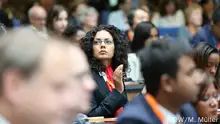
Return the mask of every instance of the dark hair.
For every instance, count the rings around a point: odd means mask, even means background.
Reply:
[[[157,29],[155,25],[153,23],[149,22],[143,22],[139,23],[136,27],[134,31],[134,37],[131,47],[132,52],[137,52],[142,48],[145,46],[145,41],[149,38],[151,34],[151,30],[152,28],[156,28]]]
[[[187,45],[182,42],[172,42],[162,39],[153,42],[140,51],[139,54],[141,64],[141,68],[142,72],[145,82],[145,84],[147,88],[147,92],[154,96],[156,96],[160,86],[160,80],[162,75],[166,74],[170,76],[171,77],[176,78],[176,74],[178,73],[179,69],[179,60],[181,56],[185,55],[189,56],[188,51],[190,54],[191,50],[191,47]]]
[[[73,5],[69,10],[69,15],[71,15],[74,11],[75,13],[77,9],[77,5]]]
[[[159,10],[160,16],[166,16],[167,12],[166,10],[166,6],[170,3],[174,3],[175,7],[176,8],[174,13],[179,9],[179,5],[177,1],[178,0],[162,0],[160,4],[160,6]]]
[[[194,59],[196,63],[197,68],[204,69],[205,66],[208,62],[208,57],[213,53],[218,53],[218,50],[214,47],[208,43],[206,42],[200,42],[198,43],[194,46],[195,53],[194,58]]]
[[[48,29],[52,30],[53,31],[54,30],[53,25],[54,18],[56,20],[57,20],[60,13],[60,12],[65,11],[67,12],[68,15],[68,13],[66,9],[61,5],[54,5],[50,10],[49,8],[47,20],[47,25]]]
[[[218,66],[217,71],[215,76],[216,82],[217,83],[215,83],[217,88],[220,89],[220,66]]]
[[[130,11],[127,16],[128,22],[128,23],[130,26],[131,28],[133,25],[134,15],[136,11],[136,9],[131,11]]]
[[[82,27],[78,25],[74,26],[72,25],[68,25],[68,26],[65,31],[64,34],[65,37],[67,38],[71,38],[71,37],[76,35],[78,31],[81,31],[79,30],[84,31]]]
[[[214,24],[215,24],[220,21],[220,7],[216,8],[216,9],[213,14],[212,16],[212,20]]]
[[[127,1],[125,0],[119,0],[118,2],[119,6],[121,4],[123,4]]]
[[[104,69],[106,68],[102,66],[104,65],[101,65],[100,61],[96,59],[93,55],[93,41],[96,34],[98,32],[102,30],[108,31],[112,36],[114,41],[115,47],[114,55],[112,59],[112,67],[114,71],[120,64],[123,64],[124,66],[124,72],[126,71],[128,64],[127,60],[128,46],[128,41],[125,40],[125,37],[119,29],[112,25],[101,25],[97,27],[94,27],[93,29],[86,33],[85,38],[84,36],[81,40],[81,46],[82,48],[85,52],[88,58],[91,69],[98,72],[106,70]]]
[[[201,42],[197,43],[194,47],[194,58],[197,68],[204,70],[205,66],[208,62],[208,60],[209,56],[213,53],[217,53],[218,55],[218,50],[214,47],[208,43],[206,42]],[[214,83],[215,88],[218,89],[219,89],[219,87],[218,80],[219,82],[218,76],[217,78],[219,72],[217,71],[219,71],[218,68],[215,76],[215,78],[216,80],[211,83]],[[209,86],[205,86],[204,87],[201,91],[200,97],[202,97],[207,90],[207,88],[205,88]]]
[[[208,1],[213,1],[214,3],[214,0],[200,0],[199,4],[202,5],[208,4],[210,2]]]

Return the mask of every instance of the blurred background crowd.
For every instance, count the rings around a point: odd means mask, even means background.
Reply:
[[[17,55],[16,50],[21,50],[23,55],[27,55],[24,49],[25,43],[22,38],[26,38],[31,41],[29,36],[40,36],[35,39],[39,44],[32,41],[29,45],[29,50],[35,49],[34,45],[48,45],[41,42],[55,35],[58,39],[62,37],[69,40],[71,44],[77,44],[75,50],[77,50],[79,45],[83,51],[79,53],[79,58],[83,58],[67,68],[75,67],[75,70],[83,70],[84,66],[80,66],[80,60],[87,63],[82,63],[86,68],[88,63],[89,65],[86,72],[82,73],[83,76],[75,76],[74,81],[84,81],[85,88],[78,83],[74,88],[70,82],[67,86],[72,86],[70,91],[66,86],[67,96],[71,99],[73,95],[73,102],[60,97],[61,100],[57,100],[57,105],[62,99],[68,107],[76,109],[74,117],[78,113],[82,113],[90,117],[95,117],[99,116],[108,117],[117,117],[122,112],[121,117],[118,121],[119,124],[125,124],[141,118],[145,121],[143,115],[151,111],[153,107],[149,107],[147,111],[141,111],[143,106],[151,106],[151,102],[154,98],[164,107],[159,108],[166,117],[168,124],[176,124],[177,120],[172,121],[168,120],[173,116],[179,116],[184,117],[189,114],[192,117],[197,113],[199,117],[209,117],[217,120],[220,97],[220,72],[219,65],[220,61],[219,57],[220,41],[220,0],[28,0],[0,0],[0,34],[5,34],[12,29],[17,29],[24,27],[19,36],[12,33],[15,39],[9,39],[14,42],[9,43],[8,46],[12,45],[18,39],[17,49],[3,49],[2,56],[11,55],[11,64],[7,65],[6,61],[2,61],[3,65],[10,66],[14,64],[13,60],[20,61],[18,65],[24,61],[13,55]],[[128,102],[125,85],[133,83],[144,84],[143,89],[133,102],[123,111],[124,107]],[[183,106],[183,113],[173,114],[172,108],[179,108],[186,103],[190,103],[190,106]],[[192,55],[184,54],[192,48],[196,52]],[[198,70],[207,73],[207,77],[203,80],[202,75]],[[84,99],[83,104],[78,102],[80,98],[80,93]],[[130,113],[134,115],[134,120],[128,119]],[[62,110],[70,115],[66,107]],[[53,89],[66,89],[58,86]],[[150,116],[146,121],[153,119],[158,120]],[[12,102],[2,99],[3,103]],[[28,90],[24,90],[25,93],[20,95],[28,94]],[[75,57],[73,55],[66,58],[70,59]],[[5,84],[12,80],[4,80]],[[133,114],[133,110],[139,110],[140,114],[136,111]],[[202,87],[198,85],[206,82]],[[79,94],[74,94],[75,89]],[[78,105],[72,106],[71,102]],[[137,106],[132,106],[132,103],[137,104]],[[84,60],[86,55],[88,62]],[[137,102],[139,98],[143,102]],[[161,123],[163,120],[158,116]],[[89,88],[89,83],[85,83],[87,81],[91,83]],[[92,95],[91,99],[86,97]],[[41,107],[46,109],[46,101],[45,106]],[[11,52],[11,54],[6,54],[6,52]],[[12,87],[6,94],[13,89]],[[94,86],[94,80],[97,87]],[[56,73],[51,71],[50,74]],[[45,118],[39,114],[41,118]],[[19,46],[19,43],[24,44]]]

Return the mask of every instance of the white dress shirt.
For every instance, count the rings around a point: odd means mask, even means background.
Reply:
[[[0,113],[0,124],[10,124],[9,121],[7,121]]]

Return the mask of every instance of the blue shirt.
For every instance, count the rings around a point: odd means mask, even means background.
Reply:
[[[191,44],[194,45],[198,43],[199,42],[207,42],[211,45],[217,48],[218,44],[218,42],[217,38],[216,38],[211,30],[211,25],[204,25],[196,34],[191,41]]]

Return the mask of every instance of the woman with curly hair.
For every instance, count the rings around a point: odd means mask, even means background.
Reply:
[[[125,41],[125,37],[119,29],[114,26],[110,25],[103,25],[96,27],[91,30],[87,32],[85,37],[81,39],[81,45],[86,54],[88,58],[89,63],[91,67],[92,73],[97,84],[97,88],[94,92],[92,102],[92,107],[87,116],[95,116],[114,117],[118,115],[122,111],[123,107],[127,102],[127,98],[124,94],[124,88],[123,75],[127,68],[128,63],[127,58],[128,43],[129,42]]]

